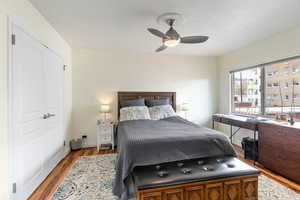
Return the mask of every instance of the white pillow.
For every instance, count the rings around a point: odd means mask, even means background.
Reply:
[[[130,107],[124,107],[120,109],[120,121],[134,120],[138,120],[143,119],[150,120],[150,117],[148,107],[144,106],[132,106]]]
[[[169,117],[175,116],[176,114],[171,105],[159,105],[161,106],[157,106],[149,107],[149,111],[151,119],[153,120],[157,120]]]

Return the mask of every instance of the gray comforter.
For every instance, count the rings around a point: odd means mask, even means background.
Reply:
[[[162,163],[196,158],[200,158],[227,155],[236,156],[236,155],[227,137],[223,134],[217,131],[196,125],[179,117],[171,117],[161,120],[144,120],[124,121],[119,123],[117,136],[118,138],[118,153],[116,165],[116,175],[113,187],[113,193],[123,200],[128,199],[133,196],[130,190],[132,183],[130,174],[135,166],[142,166]]]

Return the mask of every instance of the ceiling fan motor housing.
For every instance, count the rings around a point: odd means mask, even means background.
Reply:
[[[165,45],[170,47],[178,45],[180,42],[180,36],[172,26],[171,26],[169,30],[164,34],[167,36],[162,39],[163,40],[163,44],[165,44]]]
[[[177,39],[175,40],[180,39],[180,36],[172,26],[165,34],[166,35],[168,39]]]

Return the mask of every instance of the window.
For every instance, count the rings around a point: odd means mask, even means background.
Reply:
[[[282,112],[287,113],[291,112],[291,105],[294,105],[293,111],[295,112],[295,116],[300,117],[300,56],[283,62],[281,61],[263,65],[239,71],[231,72],[232,82],[232,112],[246,114],[260,114],[271,117],[278,113]],[[260,84],[264,83],[264,85]]]
[[[267,76],[271,77],[276,75],[277,73],[277,71],[271,71],[266,73],[267,75]]]
[[[260,82],[261,68],[257,67],[259,68],[255,68],[241,71],[232,73],[233,92],[232,97],[233,95],[233,100],[232,104],[234,113],[235,112],[244,113],[248,113],[259,114],[260,112],[260,91]]]
[[[272,88],[273,86],[273,84],[272,83],[268,83],[267,86],[268,88]]]
[[[293,68],[292,72],[295,73],[296,73],[300,71],[298,67],[293,67]]]
[[[288,101],[289,100],[289,96],[288,95],[284,95],[284,100]]]
[[[293,85],[295,86],[299,86],[300,85],[299,81],[295,80],[293,80]]]

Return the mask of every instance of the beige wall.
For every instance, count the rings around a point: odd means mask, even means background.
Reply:
[[[298,27],[285,32],[279,33],[260,41],[255,42],[245,47],[219,57],[218,59],[219,75],[220,82],[219,95],[219,113],[226,113],[230,112],[230,90],[229,71],[235,69],[252,66],[281,59],[290,57],[300,55],[300,27]],[[243,137],[249,136],[246,134],[238,134],[234,141],[239,144],[242,136]],[[221,130],[227,133],[229,132],[229,129],[223,126],[219,126]]]
[[[29,33],[59,54],[63,57],[65,62],[68,66],[65,76],[65,85],[66,91],[65,104],[66,138],[70,137],[70,132],[68,132],[70,128],[72,101],[71,86],[72,82],[71,69],[71,50],[69,46],[48,23],[40,13],[26,0],[0,0],[0,75],[1,79],[0,86],[0,199],[4,200],[8,199],[9,189],[9,172],[8,157],[9,159],[8,133],[7,107],[8,99],[8,76],[7,72],[8,68],[7,50],[8,38],[7,36],[8,30],[7,16],[16,24],[20,26]]]
[[[97,112],[97,106],[100,103],[108,103],[112,105],[113,111],[113,119],[116,120],[116,109],[117,105],[116,96],[116,91],[173,91],[177,92],[177,103],[188,102],[191,108],[188,114],[188,118],[193,121],[203,124],[208,124],[211,118],[211,114],[217,111],[217,89],[218,85],[216,65],[216,59],[212,57],[182,56],[153,53],[145,54],[141,53],[101,52],[93,50],[81,49],[75,49],[72,54],[73,60],[73,128],[74,137],[79,137],[83,134],[88,134],[88,145],[96,145],[96,119],[100,116]]]

